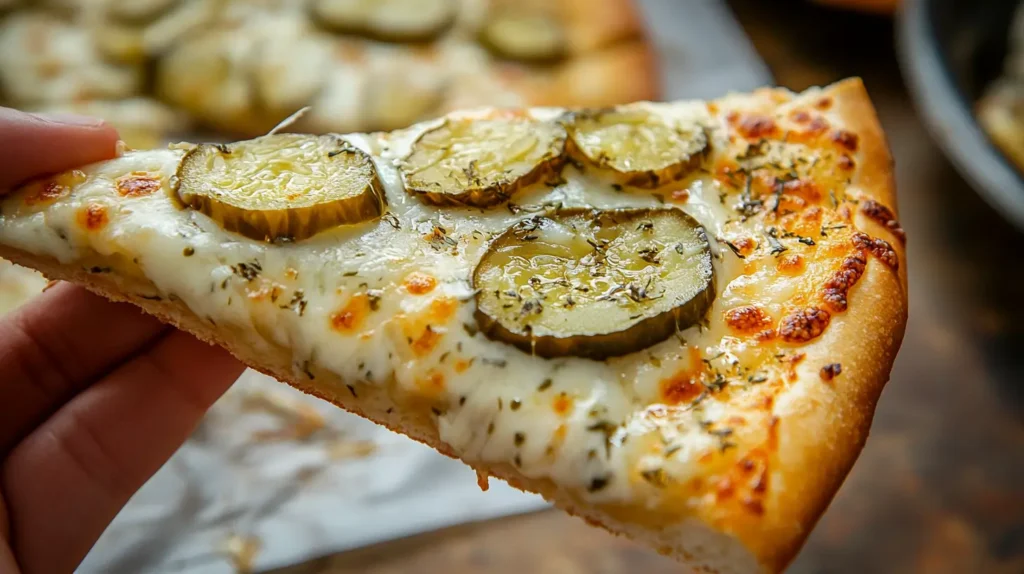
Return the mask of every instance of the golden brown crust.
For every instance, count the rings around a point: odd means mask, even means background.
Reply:
[[[644,30],[642,21],[634,0],[605,0],[597,3],[592,0],[560,0],[560,10],[569,27],[568,38],[571,53],[576,54],[591,52],[627,40],[631,40],[643,37]]]
[[[541,72],[514,70],[505,74],[505,83],[513,91],[521,95],[529,105],[571,107],[603,107],[628,102],[656,99],[661,91],[661,85],[657,57],[652,47],[645,41],[633,41],[620,44],[573,59],[551,70]]]
[[[786,409],[776,403],[774,416],[779,417],[773,482],[761,521],[752,524],[741,514],[725,519],[725,529],[734,531],[771,571],[781,570],[795,555],[852,466],[866,440],[878,397],[887,380],[902,339],[907,317],[906,260],[902,244],[893,237],[891,230],[860,214],[854,222],[862,231],[891,240],[902,264],[897,275],[877,260],[870,261],[862,278],[851,291],[849,309],[833,318],[823,337],[800,350],[807,355],[797,368],[798,380],[794,385],[803,387]],[[896,214],[896,194],[892,160],[884,134],[865,89],[859,78],[836,83],[817,95],[805,94],[798,98],[830,96],[836,117],[841,120],[843,128],[860,136],[859,168],[851,184],[862,189],[864,195],[889,207]],[[843,373],[826,383],[818,376],[822,366],[839,362]]]

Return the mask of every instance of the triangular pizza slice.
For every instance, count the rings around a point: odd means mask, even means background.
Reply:
[[[159,150],[126,152],[119,158],[29,183],[0,202],[0,256],[129,303],[232,352],[249,366],[463,460],[482,475],[499,477],[599,526],[635,538],[706,573],[777,572],[792,558],[853,464],[866,438],[876,403],[901,341],[907,314],[904,235],[897,220],[891,157],[865,88],[855,79],[800,93],[770,88],[708,102],[638,103],[599,110],[489,109],[462,112],[390,133],[327,135],[274,134],[231,144],[182,144]]]

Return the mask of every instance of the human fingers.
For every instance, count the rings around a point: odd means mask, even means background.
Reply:
[[[244,367],[223,350],[205,344],[186,334],[175,330],[92,387],[81,393],[17,446],[7,460],[1,479],[9,507],[12,549],[25,573],[72,571],[128,499],[151,477],[189,436],[205,412],[239,375]]]
[[[115,129],[98,119],[65,114],[43,115],[31,114],[7,108],[0,107],[0,195],[15,185],[29,179],[74,168],[90,163],[114,157],[118,135]]]
[[[169,328],[130,305],[110,302],[79,287],[63,283],[52,287],[0,322],[0,459],[30,431],[86,386],[101,377],[150,343]]]

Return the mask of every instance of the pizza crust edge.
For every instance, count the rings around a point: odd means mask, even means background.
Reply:
[[[656,99],[663,89],[659,67],[658,55],[646,39],[624,43],[578,57],[562,65],[555,78],[528,74],[513,81],[513,91],[523,95],[530,105],[536,107],[608,107],[622,103]]]
[[[673,517],[694,517],[666,528],[666,513],[619,505],[615,507],[584,504],[547,479],[529,479],[509,464],[468,463],[481,473],[501,478],[517,488],[538,493],[558,507],[589,522],[646,544],[704,572],[779,572],[792,560],[848,473],[866,440],[875,406],[887,379],[904,333],[907,316],[907,282],[904,247],[891,230],[857,211],[853,221],[858,229],[891,242],[901,263],[897,274],[873,259],[850,295],[849,310],[832,318],[830,328],[818,339],[800,349],[807,355],[796,369],[802,394],[781,413],[774,433],[777,446],[771,458],[772,483],[798,486],[768,488],[763,514],[755,517],[735,505],[704,504],[695,509],[680,509]],[[428,409],[393,401],[389,385],[354,385],[351,395],[339,376],[316,370],[313,382],[296,377],[286,350],[256,354],[240,345],[232,333],[213,327],[183,306],[124,294],[144,292],[147,284],[128,279],[93,274],[55,260],[0,245],[0,257],[41,271],[48,278],[71,281],[113,301],[126,301],[204,341],[224,347],[243,362],[298,389],[420,441],[454,459],[458,456],[440,440]],[[853,181],[869,197],[897,213],[892,158],[872,104],[860,79],[849,79],[823,89],[796,95],[781,89],[762,89],[753,94],[770,102],[830,98],[844,129],[856,133],[860,139],[859,166]],[[842,375],[826,383],[818,374],[823,365],[837,362],[843,365]]]
[[[905,246],[891,230],[857,210],[853,219],[856,229],[890,242],[901,263],[896,274],[878,261],[871,261],[851,294],[848,311],[834,316],[824,335],[801,350],[807,356],[797,368],[798,383],[808,391],[790,413],[780,415],[776,473],[783,474],[785,483],[802,485],[799,490],[770,489],[765,508],[774,509],[746,528],[746,517],[739,513],[725,520],[771,571],[781,570],[792,560],[851,469],[867,439],[876,404],[887,381],[905,331],[908,312]],[[815,97],[831,97],[842,128],[858,135],[861,148],[858,170],[852,182],[864,191],[864,199],[872,199],[884,205],[898,217],[893,161],[884,133],[862,80],[853,78],[829,86]],[[831,362],[843,365],[842,375],[826,383],[818,371]],[[827,409],[814,407],[827,404]]]

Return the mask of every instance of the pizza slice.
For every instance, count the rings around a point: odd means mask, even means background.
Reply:
[[[866,438],[876,403],[902,339],[907,313],[904,235],[897,218],[891,158],[871,104],[859,79],[797,94],[772,88],[710,102],[640,103],[600,109],[483,109],[457,113],[390,133],[309,136],[279,133],[232,144],[180,144],[163,150],[131,151],[116,159],[26,184],[0,202],[0,255],[117,300],[127,301],[232,353],[259,371],[414,438],[475,467],[482,480],[494,475],[607,529],[632,537],[705,573],[779,572],[792,558],[853,464]]]

